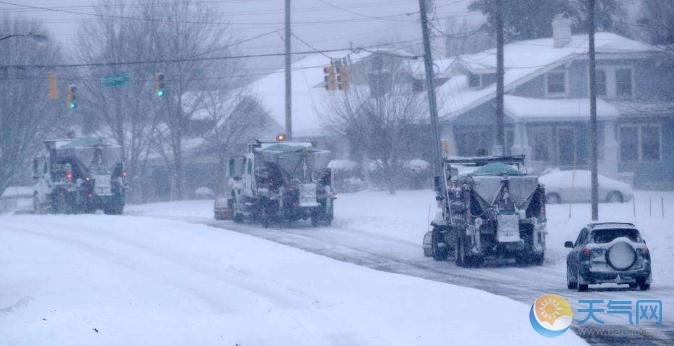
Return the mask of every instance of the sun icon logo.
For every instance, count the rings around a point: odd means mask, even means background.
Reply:
[[[553,294],[546,294],[537,298],[531,307],[529,316],[532,326],[538,333],[547,337],[553,337],[561,335],[567,331],[573,320],[573,311],[566,299],[561,296]]]

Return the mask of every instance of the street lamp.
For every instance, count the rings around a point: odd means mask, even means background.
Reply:
[[[0,37],[0,41],[8,39],[14,37],[24,37],[29,38],[39,43],[42,43],[48,41],[48,37],[44,35],[40,34],[35,34],[31,32],[27,34],[11,34],[1,38]]]

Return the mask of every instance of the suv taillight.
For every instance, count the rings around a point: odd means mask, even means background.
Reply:
[[[65,177],[68,182],[72,182],[73,178],[73,174],[72,170],[66,170]]]
[[[584,259],[590,259],[591,257],[591,250],[589,248],[585,247],[583,247],[581,251],[581,253]]]
[[[641,253],[643,257],[649,260],[650,260],[650,254],[649,250],[647,246],[645,246],[641,249]]]

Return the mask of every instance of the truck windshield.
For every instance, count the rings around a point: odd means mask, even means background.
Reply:
[[[608,243],[619,237],[625,237],[629,238],[633,242],[642,242],[638,230],[634,229],[604,229],[602,230],[595,230],[593,233],[593,239],[595,243]]]

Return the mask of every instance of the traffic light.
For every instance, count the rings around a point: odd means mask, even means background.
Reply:
[[[57,83],[57,77],[56,73],[52,72],[48,72],[48,98],[51,100],[55,100],[59,98],[59,93]]]
[[[325,89],[329,91],[333,91],[336,90],[337,84],[336,74],[336,70],[334,65],[331,64],[324,67],[324,71],[325,77],[324,76],[325,84]]]
[[[349,76],[349,69],[347,65],[340,65],[337,67],[337,71],[338,75],[337,78],[338,86],[339,90],[345,91],[349,91],[351,89],[350,85]]]
[[[164,75],[161,73],[156,73],[155,76],[155,91],[156,95],[160,97],[164,97],[166,94],[164,80]]]
[[[67,94],[67,101],[66,106],[71,110],[75,110],[77,107],[76,97],[76,93],[77,89],[75,85],[71,84],[68,85]]]

